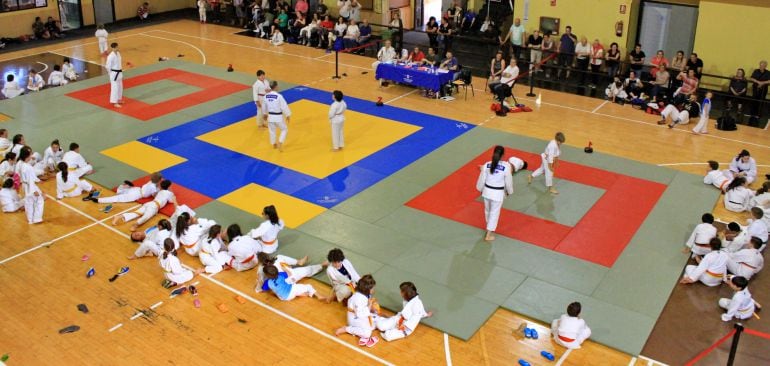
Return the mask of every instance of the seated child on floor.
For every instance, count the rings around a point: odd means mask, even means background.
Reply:
[[[377,328],[380,330],[382,338],[388,341],[392,341],[403,338],[411,334],[416,328],[422,318],[432,317],[432,312],[426,312],[423,304],[417,292],[416,286],[411,282],[405,282],[400,284],[400,292],[403,299],[403,309],[398,313],[391,317],[379,317],[376,322]]]

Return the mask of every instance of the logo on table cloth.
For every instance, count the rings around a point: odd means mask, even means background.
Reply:
[[[403,81],[410,84],[413,83],[413,79],[412,79],[411,75],[406,75],[403,79]]]

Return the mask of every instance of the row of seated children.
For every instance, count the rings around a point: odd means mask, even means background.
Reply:
[[[703,182],[714,186],[724,193],[724,205],[727,210],[740,213],[750,211],[753,207],[758,207],[765,211],[765,220],[770,226],[770,175],[766,175],[767,179],[755,192],[748,187],[757,180],[757,163],[747,150],[743,150],[731,160],[728,169],[720,171],[720,164],[714,160],[707,161],[708,167]]]
[[[27,92],[37,92],[47,87],[53,87],[66,85],[71,81],[77,80],[78,76],[73,66],[68,58],[64,58],[63,64],[61,66],[57,64],[53,66],[53,71],[50,73],[46,82],[36,69],[30,69],[28,72],[27,81],[25,85],[20,84],[15,75],[11,73],[7,74],[4,86],[1,91],[3,96],[9,99],[14,98]]]

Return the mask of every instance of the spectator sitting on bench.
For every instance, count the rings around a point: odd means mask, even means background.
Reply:
[[[63,35],[63,31],[60,26],[59,22],[52,17],[48,16],[46,24],[45,22],[45,27],[51,37],[57,38],[61,38]]]
[[[490,90],[496,95],[496,99],[501,103],[506,104],[505,100],[512,96],[512,87],[518,77],[520,71],[517,65],[517,60],[513,57],[507,67],[502,72],[499,82],[490,84]]]
[[[52,37],[51,36],[49,32],[46,28],[45,23],[43,23],[40,17],[36,17],[34,22],[32,26],[33,33],[36,39],[49,39]]]
[[[137,11],[137,15],[140,21],[141,20],[145,20],[148,18],[149,14],[149,4],[148,2],[144,2],[141,6],[138,7]]]

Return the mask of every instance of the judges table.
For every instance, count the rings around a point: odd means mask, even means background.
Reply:
[[[422,88],[436,92],[440,90],[441,86],[453,81],[453,73],[446,70],[433,69],[422,66],[403,64],[396,64],[380,63],[377,67],[375,77],[381,79]]]

